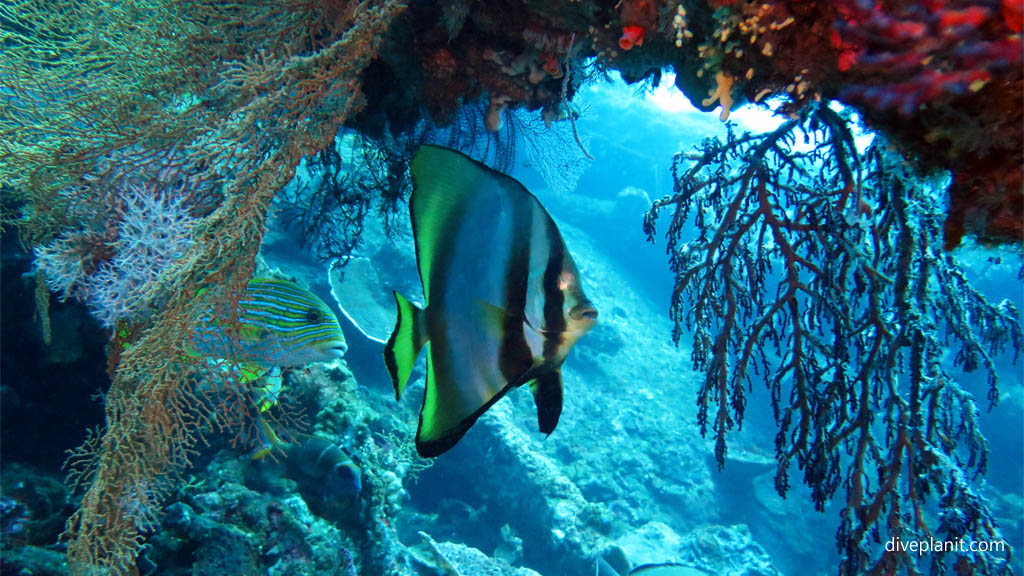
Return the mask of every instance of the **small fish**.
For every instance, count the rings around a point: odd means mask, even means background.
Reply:
[[[309,363],[329,361],[343,356],[347,349],[347,344],[337,319],[332,310],[316,295],[289,281],[274,279],[252,279],[248,284],[238,303],[238,320],[240,328],[237,332],[229,329],[229,321],[207,317],[200,318],[192,343],[194,351],[199,354],[263,368],[301,366]]]
[[[287,462],[290,469],[297,472],[306,479],[316,483],[316,487],[326,497],[344,497],[358,495],[361,491],[361,470],[337,444],[318,436],[305,436],[295,443],[288,444],[286,448]]]
[[[351,497],[360,494],[362,486],[360,469],[342,448],[332,441],[319,436],[303,434],[292,434],[293,441],[283,441],[263,418],[259,421],[264,448],[253,455],[253,459],[259,459],[276,450],[284,453],[290,476],[296,480],[314,488],[325,498]]]
[[[573,344],[596,323],[597,311],[581,290],[579,272],[553,220],[537,200],[521,183],[453,150],[427,145],[419,148],[410,165],[414,188],[409,204],[420,276],[427,305],[422,309],[395,291],[399,317],[383,354],[398,398],[402,395],[420,350],[427,346],[427,380],[416,439],[417,452],[425,458],[440,455],[455,445],[474,423],[493,404],[513,387],[529,384],[537,407],[540,432],[551,433],[557,424],[562,406],[561,366]]]

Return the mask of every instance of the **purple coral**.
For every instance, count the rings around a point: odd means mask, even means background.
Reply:
[[[95,318],[107,327],[112,327],[120,320],[144,316],[150,311],[157,295],[160,277],[182,258],[192,244],[192,230],[197,220],[188,211],[187,196],[164,190],[160,184],[140,185],[127,184],[115,194],[116,206],[111,217],[116,223],[116,239],[105,242],[94,234],[79,232],[66,233],[44,246],[35,248],[36,265],[45,275],[49,288],[66,298],[71,296],[86,304]],[[111,254],[109,258],[95,263],[97,247]]]

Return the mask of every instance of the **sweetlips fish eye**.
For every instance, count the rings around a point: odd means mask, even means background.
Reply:
[[[318,323],[324,321],[324,315],[322,311],[316,308],[311,308],[306,311],[305,318],[308,322],[313,323]]]

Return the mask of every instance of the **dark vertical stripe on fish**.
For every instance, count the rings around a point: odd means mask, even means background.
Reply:
[[[564,245],[558,232],[553,222],[549,221],[546,227],[549,252],[547,266],[544,272],[542,284],[544,297],[544,304],[543,311],[545,336],[543,350],[543,356],[546,361],[554,359],[563,341],[566,325],[563,314],[564,296],[559,284],[565,257]]]
[[[534,213],[531,205],[521,202],[512,202],[512,220],[509,232],[509,254],[504,276],[505,299],[504,306],[506,312],[503,323],[499,355],[499,367],[508,384],[513,382],[532,366],[532,353],[526,340],[524,319],[526,306],[531,246],[531,235]]]

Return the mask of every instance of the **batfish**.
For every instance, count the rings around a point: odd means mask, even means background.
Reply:
[[[423,309],[394,291],[399,316],[383,354],[397,395],[400,399],[421,349],[427,347],[426,388],[416,438],[417,451],[424,457],[438,456],[454,446],[484,412],[512,388],[529,384],[536,404],[540,432],[548,434],[554,430],[561,414],[563,391],[560,369],[571,347],[595,324],[598,312],[582,291],[579,272],[554,222],[539,202],[521,183],[458,152],[426,144],[417,151],[410,166],[414,189],[409,204],[418,266],[425,302]]]

